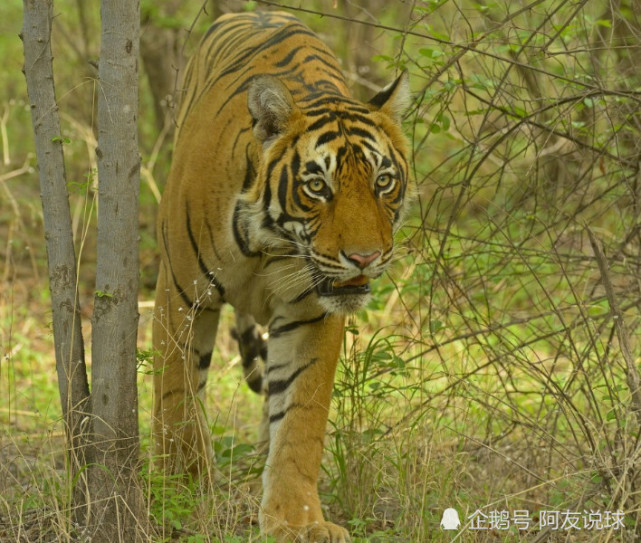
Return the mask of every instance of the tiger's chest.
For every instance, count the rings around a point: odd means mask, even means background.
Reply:
[[[276,313],[281,314],[286,307],[288,313],[304,315],[310,312],[322,311],[317,300],[317,294],[313,286],[313,280],[302,256],[280,250],[265,248],[259,253],[249,256],[243,254],[236,242],[232,220],[225,230],[218,231],[226,238],[228,250],[221,253],[222,259],[217,261],[215,271],[217,280],[225,285],[224,301],[230,304],[240,313],[251,315],[260,325],[267,325]]]

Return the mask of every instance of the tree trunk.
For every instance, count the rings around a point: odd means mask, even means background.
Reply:
[[[90,492],[95,508],[90,528],[92,543],[123,541],[127,543],[136,541],[142,515],[142,495],[137,475],[139,453],[137,407],[136,362],[138,267],[138,208],[140,165],[137,135],[139,32],[140,24],[138,0],[104,0],[101,4],[101,49],[99,65],[98,144],[97,150],[99,186],[96,293],[94,305],[92,343],[92,383],[95,465],[90,468]]]
[[[25,56],[24,70],[31,109],[40,182],[51,296],[56,365],[63,418],[67,435],[71,480],[76,482],[73,495],[75,522],[84,523],[85,489],[84,481],[79,478],[86,463],[87,424],[82,425],[91,410],[85,362],[76,274],[76,259],[74,250],[63,153],[63,144],[54,87],[51,46],[50,46],[53,0],[24,0],[24,17],[22,34]]]

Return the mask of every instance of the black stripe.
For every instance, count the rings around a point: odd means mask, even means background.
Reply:
[[[256,327],[252,325],[243,332],[238,336],[236,332],[236,339],[245,344],[253,343],[255,337],[256,331],[255,333]]]
[[[328,106],[334,110],[340,105],[351,110],[353,112],[357,112],[370,115],[371,111],[363,107],[356,101],[339,94],[324,93],[317,96],[312,95],[306,99],[300,100],[302,102],[310,101],[310,103],[305,105],[306,115],[313,116],[322,115],[328,111],[327,107],[322,106]]]
[[[269,416],[269,423],[277,422],[285,417],[288,412],[292,409],[306,409],[308,410],[318,406],[308,404],[306,405],[295,402],[293,402],[284,409],[284,410]]]
[[[307,205],[301,200],[299,187],[302,183],[299,177],[299,173],[301,164],[299,152],[295,151],[294,155],[290,163],[291,173],[293,184],[288,187],[292,198],[296,207],[305,213],[309,213],[312,209],[312,206]],[[291,217],[304,224],[310,217]],[[297,211],[295,208],[291,211]],[[282,225],[281,221],[278,222]]]
[[[255,169],[249,153],[250,144],[246,144],[246,169],[245,176],[243,181],[242,190],[243,193],[247,192],[251,187],[255,179],[256,175]],[[242,133],[245,130],[241,130]]]
[[[338,98],[342,98],[344,97],[333,80],[321,79],[315,79],[312,86],[310,85],[306,85],[306,89],[315,97],[329,94]],[[339,80],[344,83],[343,77],[337,72],[335,72],[334,78]]]
[[[324,144],[328,143],[341,136],[341,132],[337,131],[328,131],[319,137],[316,142],[315,147],[318,147]]]
[[[265,229],[269,230],[274,233],[277,233],[278,231],[274,226],[274,221],[270,215],[269,214],[265,214],[261,223],[261,227]]]
[[[380,151],[370,143],[367,141],[362,141],[361,144],[372,152],[378,154],[380,154]]]
[[[268,393],[270,396],[274,395],[279,394],[287,390],[287,389],[296,379],[299,376],[306,370],[312,366],[317,362],[318,358],[313,358],[305,365],[300,367],[296,370],[286,379],[273,380],[268,382]]]
[[[269,328],[269,334],[270,338],[274,338],[297,329],[299,327],[318,322],[326,318],[327,312],[309,320],[293,321],[273,329]]]
[[[343,80],[343,75],[336,65],[335,60],[332,56],[325,55],[326,59],[322,56],[315,54],[311,54],[306,57],[303,62],[305,64],[321,64],[325,66],[326,70],[323,70],[331,77],[335,77],[339,79],[339,80]],[[326,60],[328,57],[331,61]]]
[[[309,205],[305,204],[301,198],[301,195],[309,199],[309,197],[304,192],[300,190],[300,186],[304,184],[300,179],[295,177],[293,185],[291,192],[293,201],[296,207],[304,213],[310,214],[308,216],[296,217],[299,222],[305,223],[313,218],[311,212],[313,208],[313,204]]]
[[[270,364],[266,372],[268,376],[270,372],[279,370],[284,368],[288,366],[290,364],[288,363],[283,363],[279,364]]]
[[[287,196],[289,192],[289,178],[286,164],[284,165],[281,171],[278,187],[278,197],[281,208],[284,212],[287,212]]]
[[[291,62],[291,61],[299,50],[303,49],[304,46],[299,46],[291,50],[289,54],[281,60],[279,61],[274,64],[275,66],[280,68],[284,67]]]
[[[296,178],[298,174],[300,167],[300,156],[297,150],[295,150],[294,154],[290,162],[290,165],[291,169],[293,178]]]
[[[222,259],[218,251],[215,243],[214,238],[213,230],[210,223],[209,222],[208,218],[205,218],[205,225],[208,231],[210,246],[212,249],[217,260],[221,262]]]
[[[186,201],[186,225],[189,239],[193,250],[196,255],[199,267],[203,275],[205,276],[218,292],[221,298],[224,298],[225,292],[224,288],[216,279],[213,272],[207,267],[202,258],[199,247],[192,230],[191,225],[189,209],[189,205]]]
[[[307,289],[297,296],[292,300],[287,303],[291,304],[295,304],[300,302],[310,295],[315,291],[314,287]]]
[[[271,202],[271,188],[270,184],[271,176],[272,172],[276,165],[277,161],[276,160],[270,164],[270,168],[268,168],[267,175],[265,179],[265,186],[262,198],[263,204],[263,210],[267,215]]]
[[[336,155],[336,165],[337,163],[339,169],[341,169],[344,161],[349,151],[348,151],[347,147],[343,146],[342,146],[337,150]]]
[[[314,161],[308,161],[305,165],[306,172],[309,173],[321,174],[325,173],[321,165]]]
[[[260,253],[251,251],[248,244],[248,234],[245,228],[241,232],[240,221],[240,211],[241,203],[239,200],[235,207],[232,223],[232,227],[233,235],[237,245],[245,257],[257,257]]]
[[[192,230],[191,225],[189,209],[189,205],[186,201],[186,223],[188,235],[192,248],[196,255],[199,267],[202,273],[216,290],[221,298],[224,298],[225,294],[225,290],[221,283],[215,278],[215,274],[208,268],[202,259],[200,250]]]
[[[276,256],[270,257],[265,260],[263,268],[267,268],[273,264],[299,255],[299,254],[296,250],[292,252],[287,254]]]
[[[257,371],[246,377],[246,381],[250,389],[255,393],[260,394],[262,390],[262,375]]]
[[[174,272],[170,254],[169,253],[169,244],[167,236],[167,226],[166,221],[163,221],[161,228],[164,247],[167,258],[169,265],[169,270],[175,287],[182,299],[186,306],[190,308],[194,306],[194,304],[190,298],[186,294],[184,290],[179,283],[177,278]]]
[[[275,422],[279,421],[285,417],[287,410],[288,409],[285,410],[280,412],[269,416],[269,423],[271,424]]]
[[[335,116],[332,112],[328,112],[328,114],[324,115],[317,120],[309,126],[306,130],[309,132],[323,128],[327,124],[331,122],[335,121]]]
[[[188,297],[185,291],[179,283],[177,278],[172,269],[171,272],[173,282],[176,289],[180,295],[183,301],[187,307],[191,308],[195,306],[194,302]]]
[[[371,132],[361,128],[355,127],[349,127],[346,132],[350,135],[355,135],[371,141],[376,141],[375,137],[373,136]]]
[[[248,49],[243,48],[243,44],[239,44],[236,48],[240,53],[227,64],[227,68],[223,70],[214,78],[208,82],[208,90],[216,85],[219,80],[232,73],[245,71],[251,67],[251,60],[257,58],[264,51],[296,35],[302,35],[317,40],[319,39],[314,33],[295,19],[291,23],[283,24],[279,29],[266,40],[260,44]],[[248,80],[243,85],[239,86],[227,99],[218,110],[216,116],[229,100],[238,93],[247,89]],[[243,37],[247,33],[243,32]]]
[[[231,65],[220,73],[217,79],[223,78],[227,75],[245,68],[249,63],[252,58],[257,58],[260,53],[280,43],[293,36],[300,35],[318,39],[313,32],[300,24],[292,24],[283,27],[268,39],[259,45],[252,47],[244,52],[236,57]]]
[[[202,354],[199,358],[198,366],[199,370],[205,370],[209,368],[211,364],[212,354],[212,352]]]
[[[222,26],[222,25],[226,23],[222,21],[216,21],[209,27],[203,38],[203,44],[209,37],[209,36]]]
[[[185,389],[183,388],[179,388],[163,393],[161,400],[166,400],[167,398],[176,394],[183,394],[184,396]]]

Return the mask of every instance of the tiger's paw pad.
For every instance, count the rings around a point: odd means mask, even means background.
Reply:
[[[297,537],[294,541],[297,543],[349,543],[351,540],[347,530],[333,523],[324,521],[322,522],[315,522],[302,527]]]

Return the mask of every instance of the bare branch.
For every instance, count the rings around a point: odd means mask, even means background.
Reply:
[[[641,379],[638,372],[632,352],[629,336],[624,321],[623,314],[620,309],[613,288],[608,269],[608,264],[602,249],[601,244],[597,239],[590,228],[586,228],[595,256],[598,265],[606,295],[609,304],[621,351],[627,369],[626,374],[628,386],[630,393],[632,410],[636,415],[639,426],[641,427]]]

